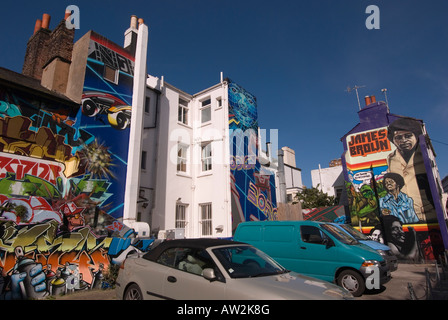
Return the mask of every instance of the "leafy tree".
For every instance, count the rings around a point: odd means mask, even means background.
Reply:
[[[337,205],[338,201],[334,196],[330,196],[326,193],[322,192],[322,191],[315,187],[309,188],[304,187],[302,192],[297,193],[296,197],[301,203],[303,209],[310,209],[314,208],[332,206]]]

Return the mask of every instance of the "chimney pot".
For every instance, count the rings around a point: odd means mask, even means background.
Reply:
[[[370,96],[365,96],[365,102],[366,106],[367,106],[372,103],[371,98]]]
[[[49,29],[50,21],[51,18],[49,14],[44,13],[42,19],[42,28]]]
[[[376,97],[374,96],[370,96],[371,100],[371,103],[375,103],[376,101]]]
[[[71,15],[71,10],[67,10],[65,11],[64,20],[67,20]]]
[[[39,19],[37,19],[35,25],[34,29],[34,33],[33,34],[37,33],[36,32],[42,28],[42,21]]]
[[[137,16],[133,15],[132,14],[131,19],[130,28],[135,29],[137,29],[137,18],[138,20]]]
[[[138,24],[140,25],[144,23],[144,19],[143,18],[139,18],[138,20]]]

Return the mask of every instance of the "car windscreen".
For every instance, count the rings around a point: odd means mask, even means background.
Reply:
[[[370,240],[367,236],[355,229],[351,226],[350,225],[346,225],[340,224],[342,225],[338,225],[342,228],[348,233],[356,239],[359,240]]]
[[[251,246],[243,245],[238,246],[222,247],[211,250],[218,259],[231,278],[247,278],[274,275],[289,272],[279,265],[271,258],[261,251]]]
[[[352,237],[342,230],[337,227],[330,224],[323,224],[322,223],[321,228],[329,233],[334,237],[343,243],[348,244],[357,244],[358,242]]]

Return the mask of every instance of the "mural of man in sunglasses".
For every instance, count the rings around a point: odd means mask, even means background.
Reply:
[[[423,134],[422,125],[418,120],[410,118],[399,118],[390,124],[388,128],[388,139],[396,146],[396,150],[391,153],[388,157],[388,172],[398,173],[404,178],[404,185],[401,191],[409,196],[414,201],[414,210],[420,221],[424,222],[436,220],[435,211],[429,187],[428,179],[424,164],[424,160],[419,145],[419,136]]]

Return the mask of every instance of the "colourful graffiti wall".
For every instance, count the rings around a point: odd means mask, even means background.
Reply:
[[[130,249],[140,249],[141,244],[132,243],[133,232],[101,209],[110,197],[109,188],[113,180],[93,174],[90,170],[89,148],[96,147],[96,137],[78,125],[77,110],[62,104],[3,86],[0,90],[0,272],[0,299],[33,299],[80,290],[93,289],[104,285],[111,263],[119,262]]]
[[[98,35],[91,33],[82,101],[80,106],[52,97],[33,94],[31,90],[25,91],[0,86],[0,299],[38,299],[50,295],[66,294],[73,291],[100,288],[108,285],[112,266],[121,262],[129,251],[145,249],[151,241],[137,241],[133,230],[125,226],[116,219],[122,217],[129,134],[129,126],[132,90],[133,58],[122,49]]]
[[[88,150],[88,154],[90,158],[88,170],[93,177],[106,180],[108,184],[108,201],[103,201],[100,207],[114,218],[121,218],[123,214],[123,207],[127,165],[129,137],[129,129],[131,113],[134,65],[134,58],[126,51],[112,42],[92,32],[91,36],[87,61],[82,102],[79,114],[79,128],[89,132],[92,137]]]
[[[256,97],[237,84],[230,82],[228,91],[229,103],[229,127],[230,131],[231,179],[232,209],[233,231],[241,221],[262,220],[277,220],[275,176],[263,168],[258,161],[258,122]]]
[[[438,192],[433,193],[435,186],[435,180],[427,171],[425,163],[430,162],[425,152],[429,150],[425,137],[425,129],[422,121],[390,114],[384,103],[377,106],[369,107],[359,113],[361,122],[356,128],[342,139],[344,146],[343,163],[352,225],[361,229],[364,233],[368,233],[377,240],[388,244],[399,259],[417,261],[436,259],[444,248],[437,210],[440,199]],[[376,122],[371,119],[382,119]]]

